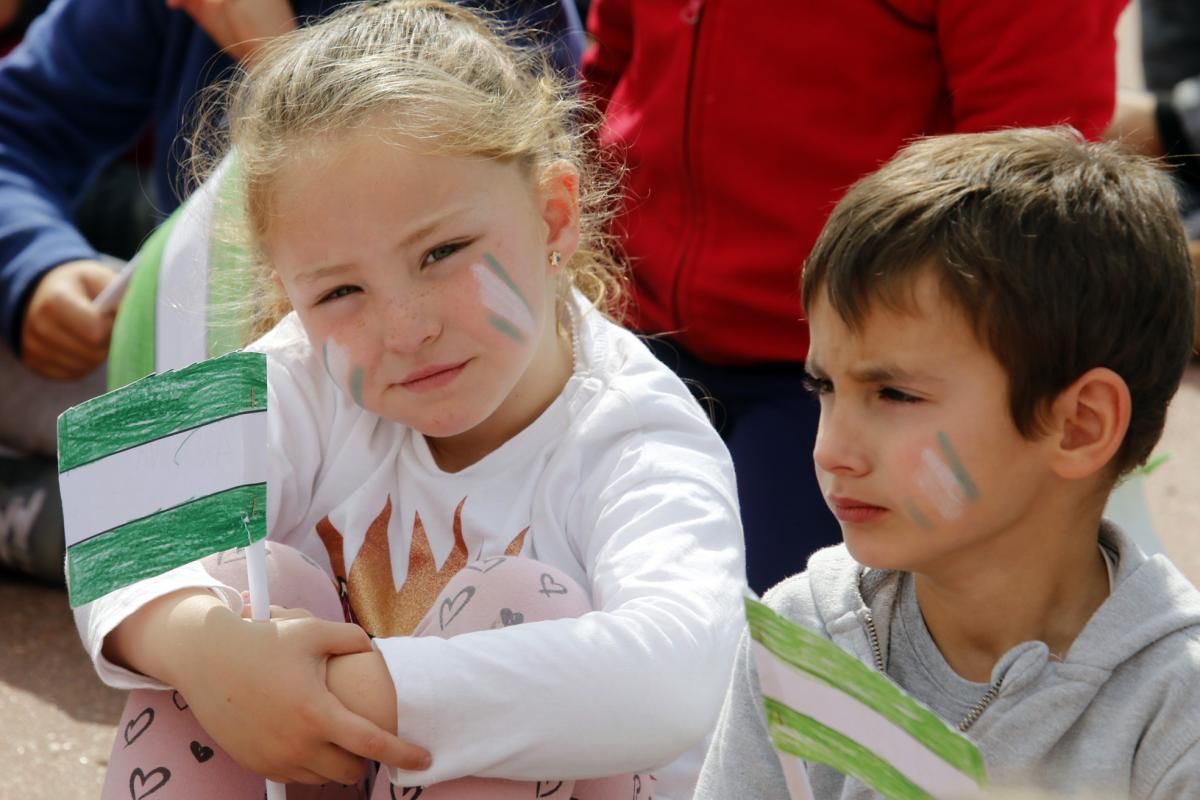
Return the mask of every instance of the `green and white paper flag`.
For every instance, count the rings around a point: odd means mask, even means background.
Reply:
[[[67,580],[71,607],[78,607],[119,588],[217,552],[263,539],[266,532],[267,426],[266,360],[264,354],[238,352],[140,380],[69,410],[59,417],[59,467],[67,550]]]
[[[793,800],[805,800],[812,796],[802,761],[824,763],[857,779],[890,800],[974,797],[986,780],[983,762],[976,745],[899,687],[828,640],[777,615],[766,606],[747,597],[745,604],[752,642],[751,647],[762,690],[770,734],[779,755]]]

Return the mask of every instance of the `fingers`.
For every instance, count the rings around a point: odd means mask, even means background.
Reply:
[[[302,780],[297,782],[314,783],[334,782],[341,784],[354,784],[363,777],[365,765],[363,758],[331,744],[327,744],[309,759],[307,771],[316,777],[314,781]],[[298,780],[293,776],[293,782]]]
[[[107,357],[113,318],[98,311],[93,302],[94,297],[114,278],[113,271],[93,261],[77,261],[64,264],[51,270],[39,281],[30,298],[22,325],[22,360],[34,371],[53,379],[70,379],[80,377],[99,366]]]
[[[330,656],[367,652],[373,649],[370,638],[363,629],[354,624],[318,620],[314,623],[318,625],[325,637],[322,642],[325,653]]]
[[[394,767],[406,770],[417,771],[428,769],[432,761],[430,753],[423,748],[405,741],[344,708],[341,704],[331,699],[329,741],[346,751]]]

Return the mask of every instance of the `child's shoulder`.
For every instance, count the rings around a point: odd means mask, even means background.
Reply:
[[[296,314],[293,312],[288,314],[269,331],[246,347],[247,351],[265,353],[269,359],[278,361],[289,366],[301,365],[315,360],[315,352]]]
[[[781,581],[764,594],[763,603],[782,616],[815,631],[826,631],[832,623],[837,628],[837,621],[855,616],[864,606],[861,591],[862,567],[854,561],[843,544],[818,550],[811,556],[805,570]]]
[[[572,429],[576,437],[596,444],[617,442],[621,448],[643,452],[648,459],[658,458],[682,467],[677,458],[691,459],[698,469],[712,470],[715,465],[732,475],[732,461],[725,446],[699,403],[684,384],[667,366],[657,359],[633,333],[610,321],[593,309],[587,309],[576,329],[576,388],[569,401],[572,412]]]

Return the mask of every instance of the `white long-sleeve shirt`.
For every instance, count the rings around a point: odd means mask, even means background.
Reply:
[[[577,301],[574,374],[553,404],[530,426],[473,466],[452,474],[438,468],[422,434],[362,409],[332,382],[293,314],[252,348],[267,353],[272,467],[268,485],[269,538],[297,548],[347,581],[350,605],[388,664],[398,699],[398,734],[432,751],[430,770],[392,774],[399,784],[422,785],[468,775],[528,780],[595,777],[645,769],[655,772],[657,797],[690,798],[704,742],[720,709],[742,620],[743,549],[732,464],[722,442],[685,386],[633,336]],[[465,634],[449,639],[407,636],[458,565],[508,552],[529,556],[560,568],[591,592],[593,614]],[[104,637],[128,615],[155,597],[184,587],[210,587],[240,611],[240,596],[193,564],[114,593],[76,611],[80,633],[103,681],[118,688],[161,687],[155,681],[115,666],[100,655]]]

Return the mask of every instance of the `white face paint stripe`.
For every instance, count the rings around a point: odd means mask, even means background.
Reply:
[[[521,297],[504,281],[490,269],[482,264],[473,264],[471,270],[479,285],[481,302],[490,310],[512,324],[523,336],[531,336],[535,325],[532,315]]]
[[[322,346],[323,359],[326,372],[337,387],[343,391],[349,394],[351,390],[350,381],[351,364],[348,352],[332,338],[327,338]]]
[[[928,496],[943,517],[953,520],[961,516],[966,499],[959,482],[953,471],[932,449],[926,448],[921,453],[923,467],[917,478],[918,485]]]

